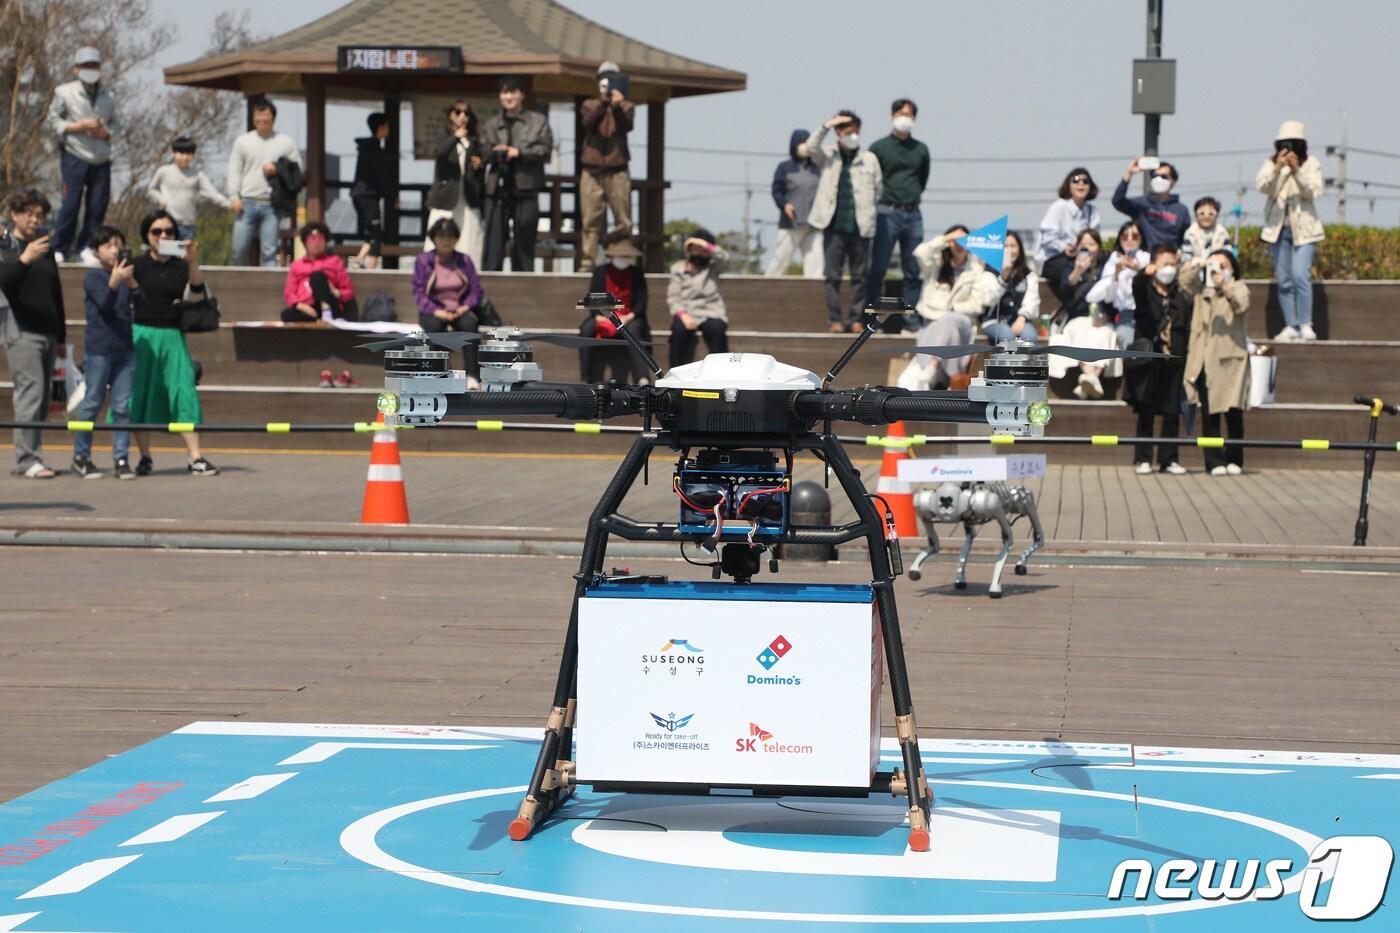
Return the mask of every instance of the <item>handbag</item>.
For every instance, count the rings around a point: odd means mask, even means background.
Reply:
[[[180,330],[185,333],[198,333],[214,331],[219,328],[220,312],[216,297],[207,294],[197,301],[181,301],[179,305],[180,312],[179,323]]]

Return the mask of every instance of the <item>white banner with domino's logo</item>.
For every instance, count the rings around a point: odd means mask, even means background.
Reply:
[[[882,650],[869,587],[707,583],[602,585],[580,600],[577,741],[578,774],[581,782],[670,783],[757,786],[868,787],[878,759],[879,696],[883,678]]]

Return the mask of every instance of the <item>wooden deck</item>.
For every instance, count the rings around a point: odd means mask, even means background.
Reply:
[[[538,725],[549,705],[572,583],[573,562],[557,558],[215,553],[11,547],[0,554],[5,593],[0,618],[0,800],[5,800],[195,720]],[[1029,577],[1008,577],[1006,599],[985,597],[986,564],[973,564],[969,590],[953,591],[949,561],[932,562],[918,585],[902,577],[897,588],[919,724],[925,736],[1080,740],[1249,748],[1400,752],[1400,614],[1400,573],[1232,562],[1184,567],[1150,562],[1032,567]],[[783,579],[854,582],[869,574],[852,564],[786,566]],[[685,578],[692,569],[676,561],[647,561],[631,567]]]

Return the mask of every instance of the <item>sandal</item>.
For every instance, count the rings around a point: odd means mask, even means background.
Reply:
[[[48,479],[53,478],[58,474],[41,461],[36,461],[20,474],[22,477],[32,479]]]

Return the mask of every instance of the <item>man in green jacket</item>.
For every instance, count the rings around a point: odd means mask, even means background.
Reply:
[[[919,267],[913,256],[914,249],[923,241],[924,233],[920,202],[929,177],[930,155],[927,145],[911,137],[918,109],[912,100],[901,98],[894,101],[891,108],[891,134],[874,142],[869,150],[880,161],[883,183],[877,207],[876,229],[867,284],[867,302],[876,303],[882,293],[884,278],[895,244],[899,244],[903,277],[903,300],[911,308],[917,304],[921,287]],[[915,316],[914,330],[921,324]]]

